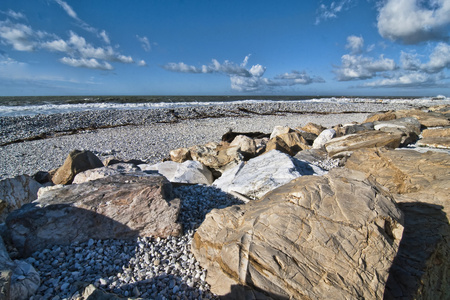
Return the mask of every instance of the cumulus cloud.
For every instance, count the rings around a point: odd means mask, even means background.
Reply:
[[[333,70],[337,77],[337,81],[344,81],[357,80],[368,79],[372,78],[382,72],[395,70],[397,66],[394,60],[386,58],[382,55],[376,60],[370,57],[366,57],[361,55],[356,55],[346,54],[341,57],[342,65],[337,67]]]
[[[78,59],[74,58],[67,57],[63,57],[63,58],[59,60],[64,64],[74,67],[78,67],[94,69],[107,70],[111,70],[114,68],[109,63],[105,62],[102,63],[93,58],[89,59],[83,58]]]
[[[35,49],[36,43],[34,40],[34,36],[37,34],[32,30],[32,28],[26,25],[22,24],[15,24],[8,21],[0,21],[0,38],[2,38],[4,43],[11,45],[15,50],[22,51],[32,51]]]
[[[438,43],[431,53],[428,62],[422,63],[419,57],[416,53],[401,52],[401,64],[403,69],[408,70],[417,71],[421,71],[432,74],[441,72],[446,68],[450,68],[450,45],[443,43]]]
[[[351,53],[356,54],[361,53],[363,49],[364,45],[364,39],[361,37],[356,36],[352,35],[352,36],[347,37],[347,41],[346,48],[349,49],[350,49]]]
[[[139,66],[147,66],[147,62],[146,64],[145,60],[140,60],[138,63]]]
[[[290,73],[285,73],[277,76],[272,79],[264,78],[263,76],[267,68],[259,64],[254,65],[247,69],[247,65],[250,57],[250,55],[246,56],[241,64],[234,63],[227,60],[222,63],[213,58],[211,65],[203,65],[199,67],[188,65],[182,62],[178,63],[169,63],[163,66],[164,69],[175,72],[198,74],[219,73],[226,75],[230,78],[231,88],[234,90],[242,92],[247,92],[260,91],[268,88],[292,86],[297,85],[305,85],[313,83],[321,83],[326,81],[319,77],[311,77],[305,72],[293,71]]]
[[[328,5],[326,5],[322,3],[319,7],[316,18],[316,25],[320,23],[322,21],[327,21],[325,20],[336,18],[339,13],[341,12],[349,9],[355,1],[353,0],[342,0],[338,1],[333,1]]]
[[[425,41],[434,40],[448,40],[448,33],[446,29],[450,23],[450,0],[426,0],[422,1],[412,0],[387,0],[379,11],[377,27],[379,32],[382,37],[392,40],[398,40],[406,44],[413,44]]]
[[[420,72],[408,72],[406,73],[400,73],[390,78],[381,79],[370,82],[363,84],[364,87],[381,88],[385,88],[392,87],[390,88],[411,87],[415,88],[430,87],[439,86],[438,82],[446,78],[442,73],[438,74],[428,74]]]

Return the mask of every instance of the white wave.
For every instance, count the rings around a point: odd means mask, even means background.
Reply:
[[[271,103],[339,103],[345,104],[348,103],[380,103],[403,104],[408,104],[416,106],[420,106],[446,104],[450,104],[450,98],[441,95],[435,97],[413,98],[408,99],[400,98],[384,99],[386,98],[358,98],[342,97],[316,98],[305,100],[258,100],[252,99],[228,102],[170,102],[148,103],[91,103],[69,104],[48,104],[36,105],[14,106],[0,106],[0,117],[32,116],[40,114],[48,115],[52,114],[101,110],[142,110],[164,108],[195,107],[217,105],[244,104]]]

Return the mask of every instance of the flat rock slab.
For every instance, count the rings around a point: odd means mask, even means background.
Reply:
[[[24,255],[28,255],[35,251],[41,250],[57,244],[69,244],[76,241],[83,242],[91,239],[131,239],[140,236],[147,236],[166,237],[170,235],[179,235],[182,230],[181,224],[177,223],[180,207],[180,200],[172,197],[172,185],[162,176],[151,176],[141,177],[120,175],[100,179],[80,184],[66,186],[53,190],[49,190],[34,202],[25,206],[9,215],[6,223],[15,246]]]
[[[392,133],[377,131],[368,131],[355,134],[352,134],[332,139],[326,143],[324,146],[329,155],[332,156],[342,152],[352,151],[363,148],[380,147],[397,148],[400,144],[402,140],[402,133]]]
[[[242,298],[243,293],[252,299],[261,297],[245,292],[245,288],[250,288],[271,297],[278,299],[382,299],[390,268],[398,249],[403,230],[402,221],[403,215],[388,192],[372,180],[366,179],[365,173],[344,169],[333,169],[325,176],[302,176],[267,194],[263,199],[236,206],[211,211],[197,231],[192,242],[192,251],[202,266],[208,270],[207,280],[212,291],[220,295],[227,295],[231,299]]]

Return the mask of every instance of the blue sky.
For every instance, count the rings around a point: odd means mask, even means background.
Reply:
[[[98,0],[1,0],[0,5],[0,95],[264,95],[347,95],[432,96],[440,94],[450,96],[450,0],[363,0],[309,1],[291,0],[273,1],[158,0],[136,1]]]

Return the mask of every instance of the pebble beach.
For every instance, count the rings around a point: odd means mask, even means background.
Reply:
[[[25,174],[32,175],[39,171],[48,171],[61,166],[69,152],[75,149],[93,151],[101,160],[112,157],[124,160],[137,159],[150,163],[156,163],[167,157],[170,150],[220,140],[222,135],[231,129],[236,132],[259,132],[270,133],[275,126],[301,127],[311,122],[327,127],[354,122],[362,122],[373,112],[414,108],[414,103],[316,103],[236,105],[232,104],[198,108],[189,108],[137,111],[95,111],[21,117],[0,117],[1,133],[0,160],[0,179]],[[79,299],[78,290],[81,282],[90,283],[106,291],[125,297],[140,297],[146,299],[208,299],[215,298],[205,280],[207,272],[201,268],[190,251],[190,245],[194,232],[210,210],[242,203],[237,199],[213,187],[197,185],[173,187],[175,196],[181,199],[182,206],[180,218],[184,231],[183,236],[164,239],[140,238],[135,241],[97,240],[65,246],[58,246],[35,253],[24,259],[35,267],[41,278],[41,285],[33,299]]]

